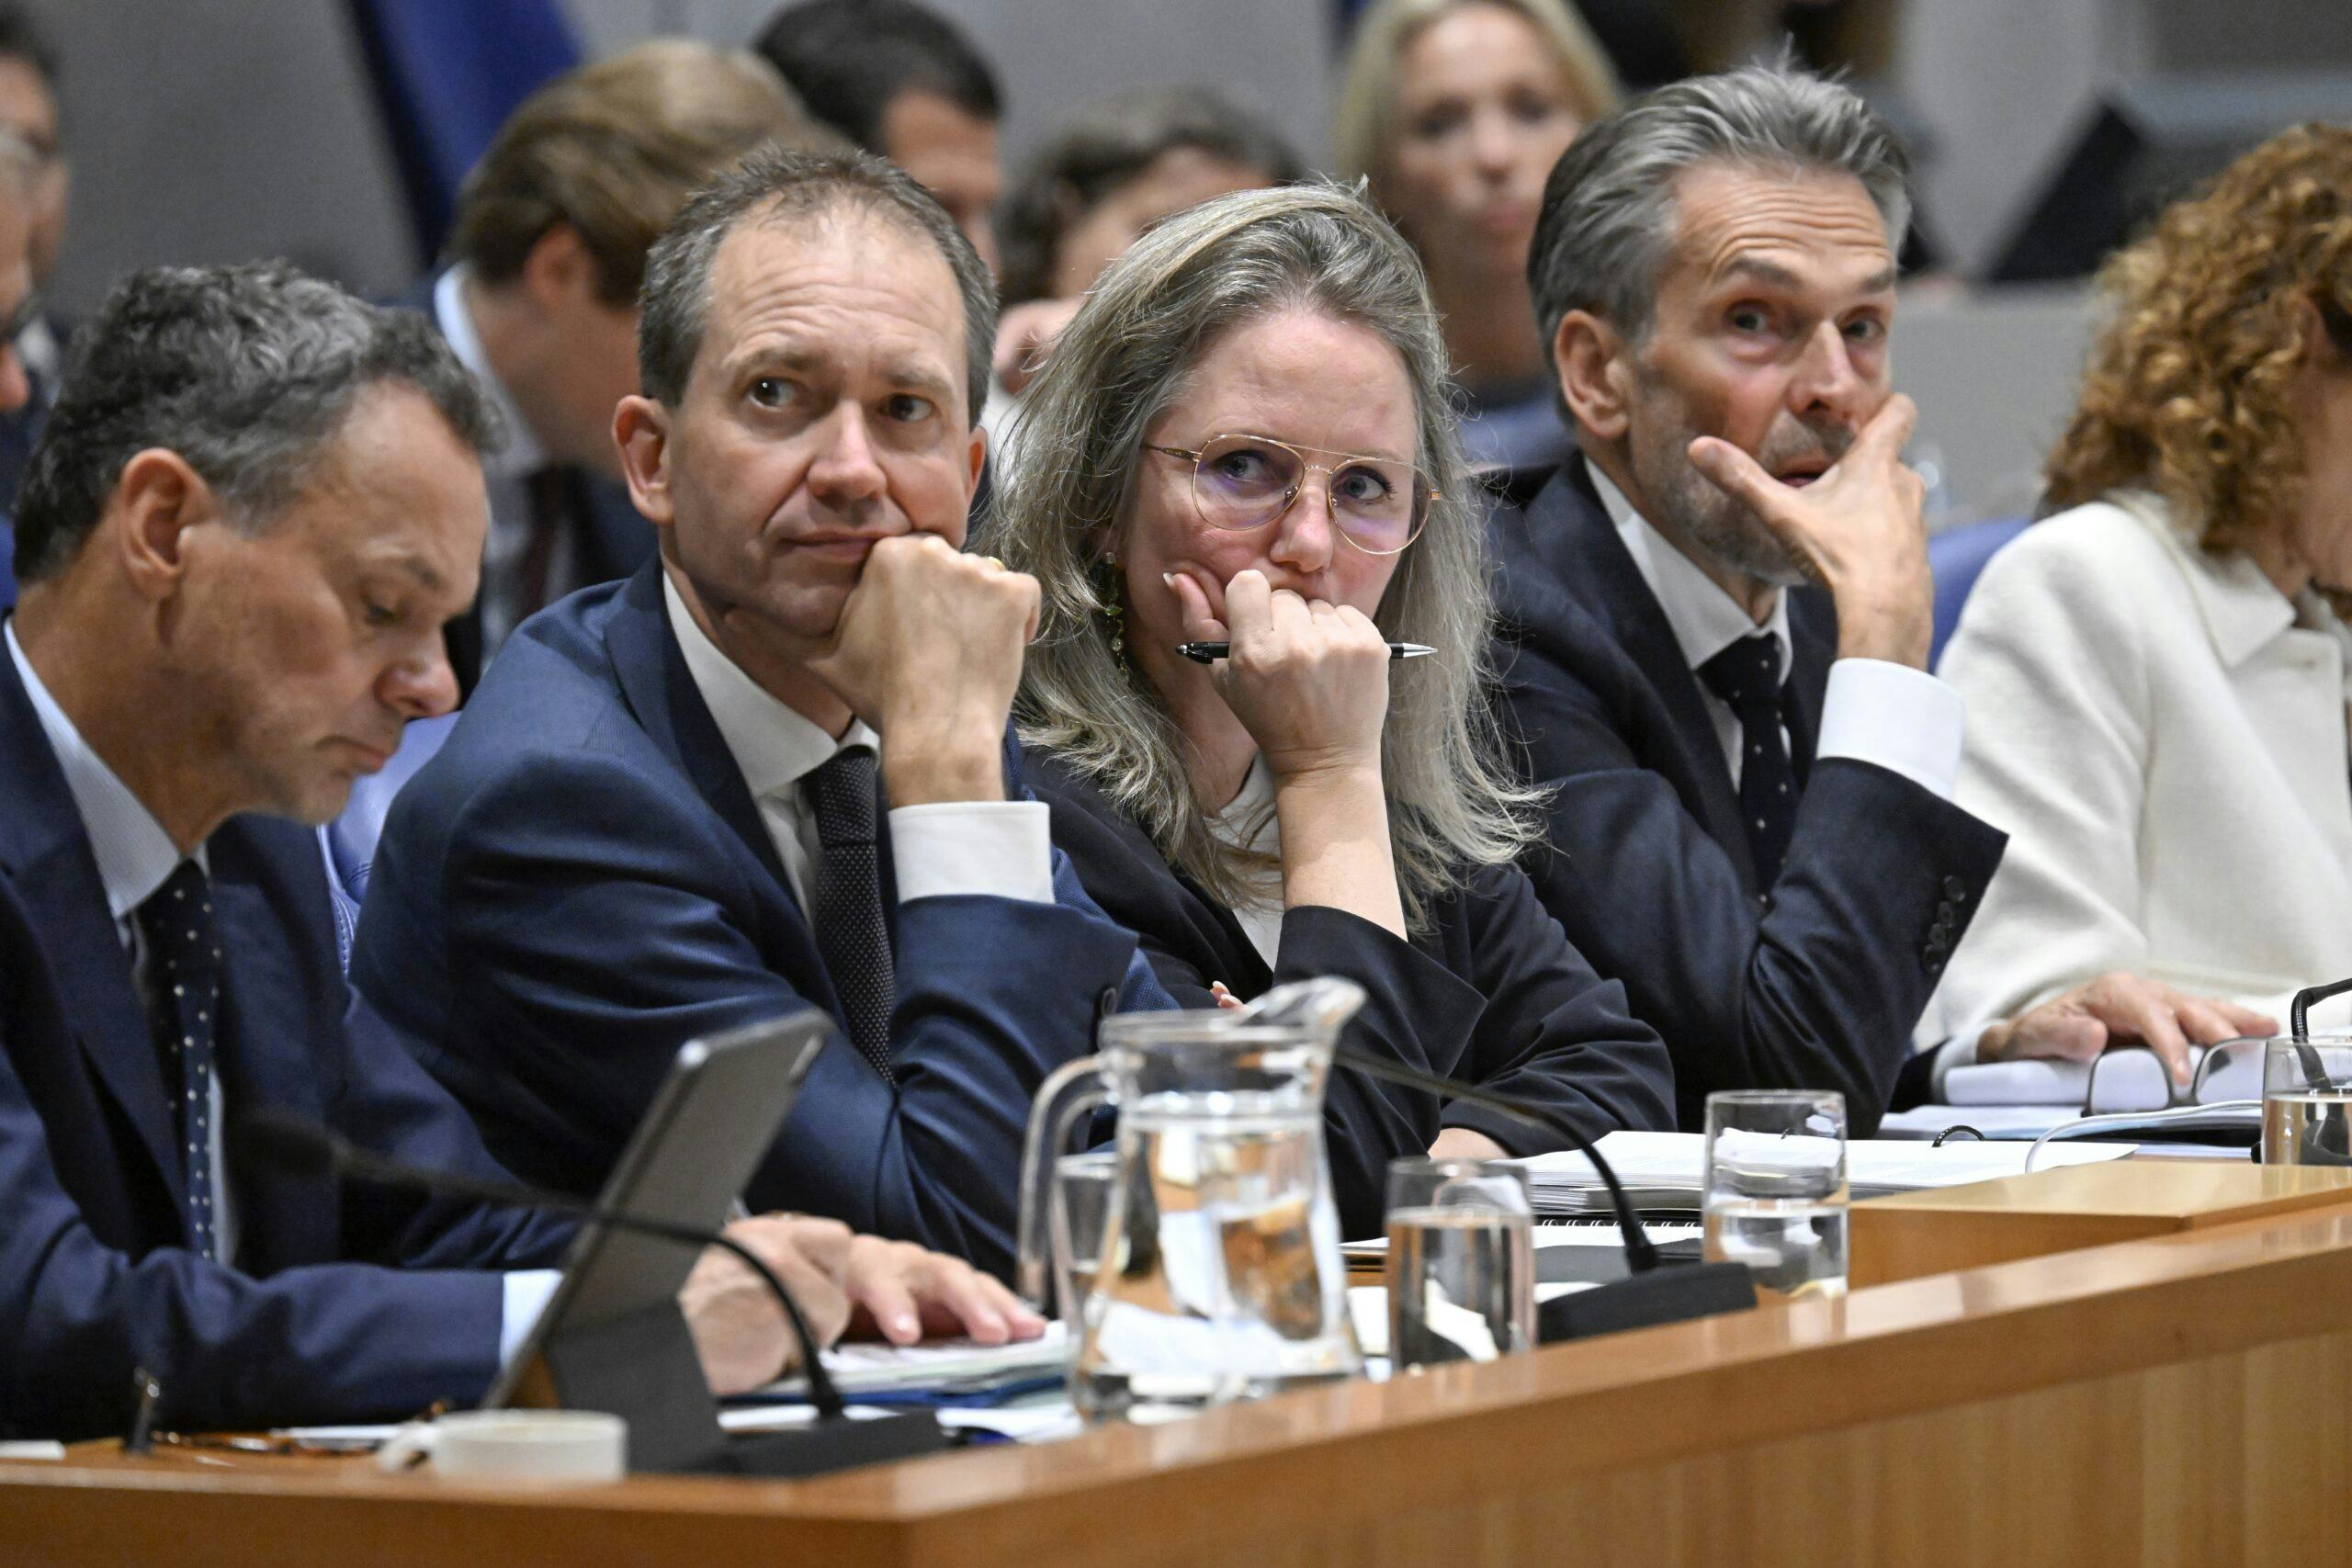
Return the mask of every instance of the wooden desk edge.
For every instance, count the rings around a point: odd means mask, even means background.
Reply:
[[[0,1462],[0,1510],[31,1516],[65,1493],[107,1495],[109,1511],[268,1498],[364,1508],[397,1502],[416,1529],[447,1529],[453,1510],[587,1521],[654,1512],[773,1528],[793,1520],[795,1540],[859,1542],[869,1560],[916,1560],[918,1544],[942,1545],[982,1532],[1037,1534],[1145,1503],[1156,1487],[1180,1478],[1187,1491],[1242,1497],[1241,1512],[1301,1490],[1318,1509],[1362,1510],[1369,1517],[1422,1496],[1463,1496],[1559,1477],[1611,1471],[2335,1331],[2352,1280],[2352,1214],[2331,1212],[2216,1227],[1878,1287],[1836,1302],[1810,1302],[1548,1349],[1526,1358],[1392,1381],[1316,1389],[1160,1427],[1112,1427],[1044,1448],[980,1450],[802,1483],[641,1476],[611,1487],[518,1492],[391,1477],[311,1460],[220,1470],[140,1463]],[[1250,1484],[1237,1491],[1226,1472],[1246,1466]]]

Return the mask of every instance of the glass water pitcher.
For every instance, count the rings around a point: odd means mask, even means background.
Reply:
[[[1069,1259],[1070,1276],[1084,1287],[1069,1371],[1072,1400],[1090,1419],[1204,1407],[1360,1372],[1363,1361],[1350,1319],[1321,1115],[1338,1032],[1365,999],[1357,985],[1325,977],[1276,988],[1250,1008],[1126,1014],[1104,1021],[1100,1055],[1067,1065],[1045,1082],[1033,1111],[1023,1163],[1018,1286],[1032,1303],[1051,1301],[1048,1212],[1055,1163],[1079,1118],[1108,1104],[1118,1112],[1114,1183],[1099,1258]]]

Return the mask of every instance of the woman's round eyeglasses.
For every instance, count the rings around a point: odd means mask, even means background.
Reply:
[[[1256,434],[1228,434],[1213,436],[1197,449],[1149,445],[1145,448],[1193,464],[1192,496],[1199,517],[1211,527],[1238,532],[1266,526],[1283,517],[1303,490],[1309,471],[1325,475],[1328,511],[1342,537],[1356,549],[1377,557],[1399,554],[1418,536],[1439,493],[1430,477],[1418,467],[1401,461],[1306,448]]]

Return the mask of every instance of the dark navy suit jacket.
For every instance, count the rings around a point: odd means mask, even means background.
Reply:
[[[614,478],[577,467],[566,467],[563,475],[577,584],[591,585],[628,578],[654,555],[658,539],[652,525],[636,509],[626,485]],[[480,598],[447,627],[448,653],[462,693],[469,696],[480,680],[483,660]],[[433,295],[441,275],[436,272],[392,302],[399,308],[418,310],[439,330]]]
[[[1623,980],[1634,1012],[1659,1030],[1673,1054],[1681,1124],[1698,1128],[1708,1092],[1736,1088],[1800,1087],[1843,1091],[1855,1136],[1875,1129],[1909,1055],[1911,1032],[1999,862],[2007,837],[1905,777],[1862,761],[1813,756],[1838,631],[1827,597],[1810,589],[1792,592],[1791,749],[1803,792],[1793,837],[1779,880],[1759,887],[1732,783],[1695,674],[1577,458],[1562,469],[1531,475],[1505,495],[1492,517],[1503,714],[1530,779],[1551,789],[1547,840],[1525,863],[1544,903],[1601,974]]]
[[[0,1432],[77,1438],[126,1428],[134,1367],[146,1366],[164,1385],[158,1416],[167,1425],[209,1427],[403,1417],[439,1399],[472,1404],[493,1378],[503,1307],[499,1269],[557,1262],[570,1226],[522,1215],[231,1167],[242,1236],[236,1269],[187,1251],[180,1162],[165,1082],[130,958],[118,937],[87,833],[12,660],[0,654]],[[225,962],[218,1064],[228,1110],[274,1104],[333,1126],[355,1142],[435,1168],[501,1178],[465,1116],[365,1007],[352,1006],[338,968],[316,838],[292,823],[234,818],[208,840],[207,853]]]
[[[1361,983],[1369,995],[1346,1040],[1363,1052],[1534,1101],[1592,1139],[1617,1129],[1668,1129],[1673,1120],[1672,1066],[1655,1032],[1628,1015],[1623,988],[1596,976],[1542,908],[1526,877],[1512,867],[1486,868],[1436,904],[1428,930],[1410,942],[1336,908],[1303,907],[1283,914],[1276,964],[1269,967],[1228,909],[1169,864],[1145,833],[1090,784],[1053,759],[1028,757],[1027,777],[1053,809],[1055,842],[1066,849],[1085,886],[1114,919],[1136,931],[1162,982],[1184,1007],[1212,1007],[1211,980],[1249,999],[1278,983],[1331,974]],[[1381,1233],[1387,1161],[1426,1152],[1443,1124],[1475,1128],[1520,1156],[1569,1146],[1562,1136],[1487,1110],[1374,1082],[1341,1067],[1334,1070],[1327,1100],[1328,1147],[1342,1225],[1351,1236]]]
[[[739,769],[692,680],[665,614],[658,560],[624,583],[580,591],[524,625],[503,649],[443,748],[397,797],[385,825],[353,950],[352,981],[421,1045],[424,1064],[471,1109],[493,1152],[526,1178],[585,1194],[599,1189],[682,1042],[813,1003],[842,1019],[836,993]],[[825,1048],[746,1196],[753,1207],[804,1210],[1004,1269],[1012,1257],[1023,1130],[1033,1093],[1048,1071],[1088,1050],[1103,994],[1120,992],[1136,946],[1059,874],[1056,905],[980,896],[895,899],[885,866],[897,977],[895,1091],[841,1038]]]

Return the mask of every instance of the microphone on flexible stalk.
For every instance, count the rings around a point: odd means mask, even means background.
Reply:
[[[648,1216],[527,1185],[426,1168],[366,1149],[298,1113],[261,1105],[234,1117],[228,1140],[239,1156],[290,1175],[347,1179],[362,1183],[502,1206],[574,1215],[590,1224],[698,1247],[717,1246],[735,1257],[759,1278],[775,1300],[796,1341],[817,1422],[810,1427],[729,1440],[713,1431],[724,1450],[684,1456],[654,1467],[734,1470],[770,1475],[804,1475],[940,1450],[949,1441],[934,1419],[847,1419],[842,1397],[822,1361],[818,1342],[789,1291],[764,1260],[722,1232]],[[637,1411],[615,1411],[631,1418],[633,1450],[639,1441]],[[646,1411],[655,1425],[675,1412]]]
[[[1590,1161],[1608,1191],[1623,1248],[1629,1277],[1555,1298],[1538,1308],[1538,1339],[1548,1343],[1743,1310],[1758,1304],[1752,1276],[1742,1263],[1718,1262],[1659,1269],[1660,1258],[1618,1176],[1591,1139],[1549,1107],[1341,1046],[1334,1051],[1334,1063],[1368,1077],[1491,1110],[1565,1140]]]

